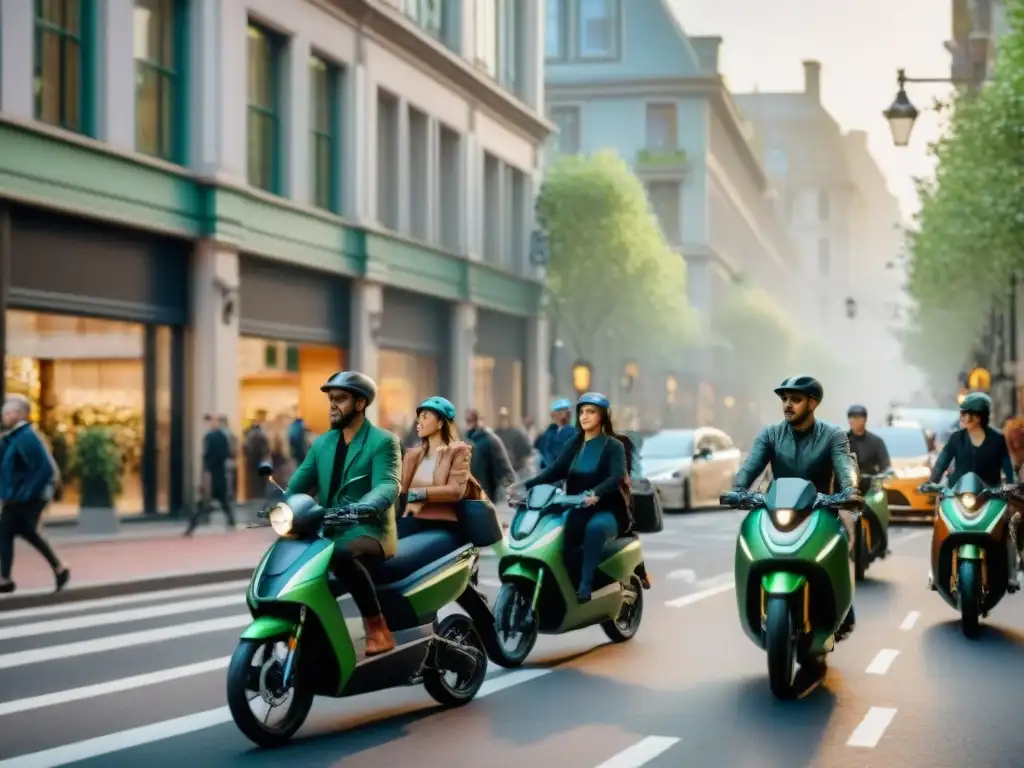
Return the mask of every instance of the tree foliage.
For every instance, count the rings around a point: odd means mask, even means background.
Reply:
[[[618,155],[609,150],[589,156],[578,155],[561,157],[551,166],[540,194],[538,216],[549,237],[548,279],[559,327],[580,354],[592,359],[612,329],[619,341],[657,338],[662,348],[683,344],[692,325],[692,313],[686,300],[685,261],[668,245],[648,204],[642,184]]]
[[[992,305],[1006,300],[1009,277],[1024,268],[1024,0],[1011,0],[1006,10],[1011,29],[1000,41],[994,76],[977,94],[963,94],[953,99],[951,124],[946,135],[931,148],[938,161],[935,180],[918,186],[922,206],[917,218],[917,230],[911,237],[910,293],[918,303],[914,326],[904,341],[908,359],[932,375],[949,376],[961,367]]]

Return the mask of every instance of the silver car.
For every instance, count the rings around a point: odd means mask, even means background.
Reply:
[[[692,430],[685,429],[663,430],[645,439],[640,452],[644,474],[659,495],[663,508],[688,510],[700,507],[719,506],[719,495],[731,488],[741,462],[741,452],[724,432],[714,428],[706,427]]]

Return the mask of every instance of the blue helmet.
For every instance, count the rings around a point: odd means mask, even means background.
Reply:
[[[428,410],[434,413],[446,421],[454,421],[456,418],[456,408],[448,399],[438,396],[434,396],[428,398],[420,403],[416,408],[417,415],[424,410]]]
[[[577,409],[584,405],[592,405],[604,409],[610,408],[610,400],[604,395],[597,392],[587,392],[580,397],[577,403]]]
[[[564,398],[560,398],[553,401],[551,407],[551,411],[570,410],[572,409],[572,404],[570,400]]]

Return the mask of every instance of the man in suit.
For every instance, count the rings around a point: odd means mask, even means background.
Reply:
[[[332,566],[335,573],[348,587],[366,625],[366,655],[373,656],[394,649],[395,643],[382,613],[371,574],[372,568],[383,560],[394,556],[397,546],[395,503],[399,495],[401,454],[398,439],[391,433],[375,426],[366,418],[365,411],[377,396],[377,386],[372,379],[359,372],[348,371],[335,373],[320,389],[328,395],[330,430],[317,438],[288,484],[287,493],[313,493],[326,509],[343,509],[359,519],[332,528],[331,535],[335,545]]]

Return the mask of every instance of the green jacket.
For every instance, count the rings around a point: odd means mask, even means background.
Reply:
[[[766,467],[771,466],[773,478],[800,478],[811,482],[820,493],[827,494],[853,487],[856,468],[845,430],[820,420],[815,422],[808,434],[798,443],[793,429],[786,421],[765,427],[756,438],[749,454],[734,480],[734,490],[745,491],[756,481]]]
[[[371,506],[378,512],[377,519],[337,529],[335,543],[344,543],[360,536],[369,536],[380,541],[386,557],[394,556],[397,545],[395,506],[400,490],[400,443],[392,433],[374,426],[367,419],[353,438],[348,448],[340,487],[333,499],[328,499],[336,449],[342,433],[338,430],[330,430],[315,440],[305,458],[288,483],[287,493],[307,493],[315,496],[324,507],[333,508],[357,503]]]

